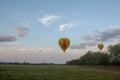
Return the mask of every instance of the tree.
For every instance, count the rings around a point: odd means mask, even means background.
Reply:
[[[67,61],[66,64],[69,65],[80,65],[81,64],[80,59],[75,59],[73,60]]]
[[[108,65],[109,61],[109,55],[107,53],[103,52],[104,53],[98,52],[96,52],[88,51],[86,54],[81,57],[79,58],[81,59],[77,59],[71,60],[66,62],[66,64],[73,65],[104,65],[104,66]]]
[[[101,64],[105,66],[107,66],[109,62],[109,55],[104,53],[101,53]]]
[[[120,43],[118,43],[114,45],[110,45],[108,48],[108,52],[109,51],[111,57],[110,58],[111,63],[115,65],[120,65]]]
[[[95,59],[94,54],[90,51],[87,52],[87,53],[80,58],[82,64],[89,65],[93,65],[95,61]]]

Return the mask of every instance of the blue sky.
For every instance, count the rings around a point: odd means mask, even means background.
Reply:
[[[96,46],[100,41],[106,45],[104,49],[105,51],[109,44],[111,44],[119,40],[120,36],[120,0],[58,0],[8,0],[0,0],[0,52],[1,56],[0,60],[3,61],[15,61],[18,59],[18,61],[22,61],[22,60],[30,62],[40,62],[38,61],[45,62],[43,61],[49,62],[50,60],[57,63],[63,63],[67,60],[80,57],[82,55],[88,50],[97,51],[99,50]],[[72,43],[64,56],[59,46],[58,45],[58,40],[62,37],[66,37],[70,39],[71,42]],[[17,59],[18,54],[20,56],[21,52],[23,56],[28,52],[29,56],[27,56],[23,59],[18,58]],[[38,60],[33,61],[38,55],[42,57],[44,53],[45,57],[46,55],[46,59],[44,60],[38,57]],[[54,57],[60,58],[61,59],[56,61]],[[38,50],[41,50],[43,54],[39,54]],[[12,55],[17,55],[15,59]],[[59,53],[59,56],[55,55]],[[52,58],[48,56],[52,56],[54,58]],[[29,53],[29,52],[33,51],[32,53]],[[7,56],[5,55],[11,55],[9,56],[5,57]],[[62,59],[64,61],[59,61]],[[24,59],[29,58],[28,60]],[[7,54],[2,54],[5,53]],[[67,57],[62,57],[65,56]]]

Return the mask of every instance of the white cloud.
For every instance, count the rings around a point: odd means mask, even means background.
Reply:
[[[29,20],[28,22],[27,20],[25,23],[24,21],[24,26],[28,27],[30,24]]]
[[[110,41],[114,44],[120,43],[120,39],[118,38],[119,39],[114,39]]]
[[[105,31],[99,32],[101,31],[94,31],[95,34],[93,35],[85,35],[81,37],[83,40],[90,41],[100,41],[105,42],[115,39],[119,39],[120,37],[120,28],[111,28],[113,29],[109,29]]]
[[[45,53],[55,52],[57,50],[50,48],[40,48],[28,47],[25,47],[17,49],[21,52],[47,52]]]
[[[98,36],[100,37],[101,41],[107,41],[111,39],[119,38],[120,36],[120,28],[115,28],[117,29],[111,29],[101,32],[100,31]]]
[[[46,26],[50,25],[51,23],[60,18],[60,16],[50,15],[48,15],[44,17],[38,19],[40,22]]]
[[[60,25],[59,30],[61,31],[65,28],[70,28],[75,26],[77,24],[73,23],[66,23],[68,24],[64,24]]]
[[[15,27],[18,32],[18,34],[16,34],[20,37],[23,37],[27,35],[29,31],[29,29],[24,27],[16,26],[18,27]]]
[[[90,46],[96,46],[97,44],[97,42],[91,41],[87,42],[85,42],[81,43],[73,44],[69,47],[72,49],[85,49]]]
[[[0,42],[5,42],[16,41],[16,36],[13,34],[9,34],[7,35],[0,35]]]
[[[81,38],[86,41],[94,40],[93,39],[93,35],[90,35],[86,34],[88,35],[83,35]]]
[[[99,32],[101,31],[95,31],[95,34],[91,35],[86,34],[88,35],[84,35],[81,37],[85,42],[73,44],[69,47],[72,49],[86,49],[88,47],[95,46],[99,43],[97,42],[101,42],[101,41],[105,43],[105,42],[109,42],[110,41],[114,44],[120,42],[120,28],[116,28],[112,29],[109,29],[105,31]]]
[[[8,62],[12,61],[10,62],[24,62],[39,63],[45,63],[43,62],[50,63],[65,63],[67,61],[78,58],[82,55],[84,54],[80,51],[82,50],[67,50],[66,53],[63,53],[63,51],[58,50],[50,48],[42,48],[26,47],[18,47],[20,48],[14,47],[15,48],[11,47],[0,47],[0,56],[1,54],[0,59],[0,61]]]

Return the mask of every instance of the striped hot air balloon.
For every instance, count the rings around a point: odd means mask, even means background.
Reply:
[[[67,48],[68,48],[70,44],[70,40],[67,38],[60,38],[58,42],[59,45],[64,52],[65,52]]]

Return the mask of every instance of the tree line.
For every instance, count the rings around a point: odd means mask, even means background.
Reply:
[[[55,65],[55,63],[35,63],[23,62],[0,62],[0,64],[11,64],[15,65],[13,64],[18,65]]]
[[[103,66],[112,65],[119,65],[120,67],[120,43],[116,43],[118,44],[110,45],[108,46],[107,51],[101,52],[95,52],[89,51],[78,59],[71,60],[66,62],[67,65],[105,65]]]

